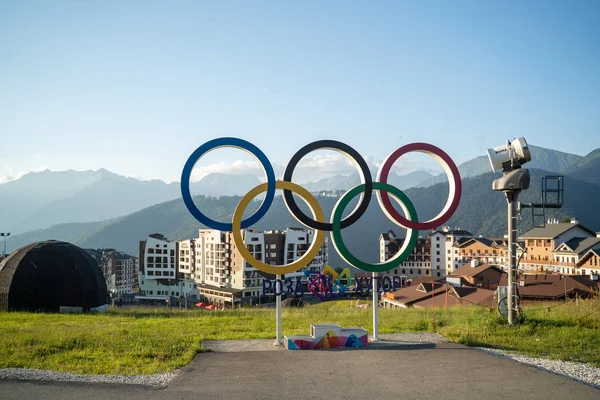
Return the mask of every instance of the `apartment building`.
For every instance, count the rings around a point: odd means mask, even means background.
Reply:
[[[146,240],[141,241],[139,245],[139,285],[140,289],[139,293],[136,297],[137,301],[148,302],[162,302],[171,301],[173,298],[185,301],[189,300],[193,301],[198,298],[198,292],[194,280],[179,273],[177,255],[178,247],[178,243],[174,241],[170,241],[161,234],[156,233],[148,236]]]
[[[435,230],[431,232],[425,237],[419,238],[415,247],[411,255],[397,268],[387,271],[387,274],[394,275],[403,275],[409,278],[418,278],[424,276],[440,277],[451,274],[454,270],[461,267],[464,263],[459,256],[459,245],[473,236],[470,232],[460,229],[451,229],[448,225],[440,230]],[[394,232],[391,230],[380,235],[380,262],[385,262],[394,256],[400,249],[404,242],[404,238],[398,238]]]
[[[201,297],[219,306],[256,302],[262,294],[263,278],[274,279],[274,276],[267,276],[242,258],[233,239],[232,233],[209,229],[201,229],[198,238],[179,242],[178,252],[180,273],[192,277],[198,286]],[[312,243],[314,232],[296,228],[288,228],[284,230],[270,230],[262,231],[252,228],[242,230],[243,240],[248,250],[256,260],[272,265],[282,265],[295,261],[305,253]],[[326,241],[317,255],[306,268],[291,274],[285,274],[286,278],[300,278],[304,280],[304,271],[318,272],[327,264],[328,245]]]
[[[101,269],[109,291],[114,298],[121,299],[126,302],[134,302],[133,294],[138,290],[138,282],[139,270],[138,259],[135,257],[114,249],[86,249],[86,252],[97,262],[100,269]]]

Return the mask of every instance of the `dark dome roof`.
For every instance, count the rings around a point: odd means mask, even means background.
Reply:
[[[59,311],[61,306],[74,307],[80,307],[87,310],[107,304],[107,288],[101,271],[96,262],[85,250],[66,242],[51,240],[29,244],[15,251],[8,257],[0,263],[0,310],[53,311]]]

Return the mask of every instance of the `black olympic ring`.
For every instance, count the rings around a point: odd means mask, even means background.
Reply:
[[[320,149],[327,149],[339,152],[352,159],[362,176],[362,182],[365,186],[365,190],[361,195],[359,203],[352,212],[351,214],[341,221],[341,228],[347,228],[356,222],[366,211],[371,200],[373,189],[372,177],[368,166],[364,158],[352,147],[344,143],[333,140],[320,140],[311,143],[301,148],[292,158],[286,166],[283,177],[283,181],[291,182],[293,173],[298,163],[304,156],[313,151]],[[290,190],[283,190],[283,199],[290,213],[303,224],[311,228],[322,231],[333,231],[333,224],[316,221],[305,214],[298,206]]]

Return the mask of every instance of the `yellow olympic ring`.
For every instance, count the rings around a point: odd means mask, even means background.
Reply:
[[[320,250],[325,239],[325,232],[317,229],[315,237],[310,247],[302,257],[292,263],[280,266],[269,265],[257,260],[247,249],[243,239],[241,226],[243,214],[250,202],[258,195],[267,191],[268,183],[263,183],[250,190],[241,200],[235,210],[232,221],[232,231],[234,242],[243,259],[250,263],[252,267],[256,268],[263,272],[276,275],[290,273],[297,271],[306,266],[316,257]],[[294,183],[285,181],[276,181],[276,189],[290,190],[300,196],[309,206],[316,221],[325,222],[324,214],[316,198],[306,189]]]

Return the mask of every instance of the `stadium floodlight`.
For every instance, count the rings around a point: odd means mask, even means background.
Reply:
[[[491,165],[494,172],[501,169],[508,170],[517,168],[530,161],[531,161],[531,154],[525,138],[519,138],[511,141],[507,141],[506,144],[487,150],[488,157]]]
[[[508,141],[503,145],[487,150],[488,157],[493,171],[503,170],[503,176],[493,181],[492,187],[494,191],[500,191],[504,193],[508,204],[508,242],[509,256],[507,297],[508,319],[509,325],[513,325],[515,321],[515,312],[518,307],[518,299],[516,295],[517,249],[517,220],[518,196],[521,191],[529,189],[530,181],[530,175],[528,170],[522,168],[522,165],[531,161],[531,154],[525,138],[519,138]]]

